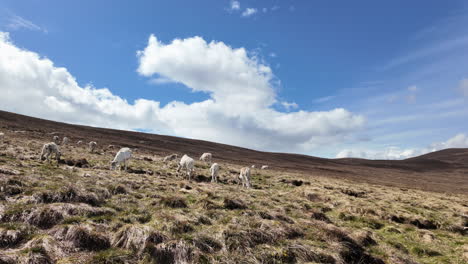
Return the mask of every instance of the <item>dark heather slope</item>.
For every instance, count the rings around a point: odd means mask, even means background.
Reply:
[[[81,139],[85,142],[94,141],[98,142],[98,146],[102,148],[111,144],[122,147],[138,148],[138,152],[156,155],[167,155],[172,153],[187,154],[197,159],[204,152],[211,152],[217,162],[224,162],[241,165],[269,165],[272,170],[279,171],[294,171],[306,174],[312,178],[318,176],[338,178],[354,181],[408,188],[414,188],[432,191],[445,192],[468,193],[468,149],[449,149],[406,160],[397,161],[354,159],[325,159],[305,155],[264,152],[222,144],[205,141],[137,132],[126,131],[68,124],[35,118],[7,112],[0,111],[0,131],[6,133],[6,136],[22,137],[45,142],[51,142],[53,135],[68,136],[72,144]]]

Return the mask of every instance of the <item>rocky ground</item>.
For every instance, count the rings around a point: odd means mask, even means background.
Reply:
[[[53,135],[45,134],[42,138],[28,135],[28,131],[4,131],[7,138],[0,145],[0,263],[402,263],[466,263],[468,256],[467,219],[462,216],[468,214],[468,198],[466,194],[428,192],[414,189],[367,184],[284,170],[255,170],[252,177],[253,189],[243,189],[234,182],[241,166],[221,160],[220,183],[210,183],[207,164],[196,162],[196,178],[190,182],[176,175],[176,163],[163,164],[161,154],[141,149],[136,150],[128,172],[109,171],[109,162],[118,150],[100,145],[96,153],[90,153],[85,147],[72,144],[61,147],[63,154],[60,164],[38,161],[41,146]]]

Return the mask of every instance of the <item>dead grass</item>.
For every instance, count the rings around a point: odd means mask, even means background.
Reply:
[[[108,170],[108,163],[112,156],[112,152],[88,153],[82,147],[69,146],[64,153],[64,160],[78,161],[85,159],[89,166],[51,165],[37,161],[37,152],[42,142],[11,138],[6,150],[0,150],[0,165],[11,173],[0,173],[0,263],[219,263],[400,263],[404,264],[423,263],[464,263],[464,246],[468,242],[465,229],[467,219],[460,216],[468,211],[468,198],[462,195],[441,194],[364,184],[359,184],[293,173],[257,170],[252,176],[253,188],[248,190],[240,187],[232,180],[241,166],[224,164],[217,184],[206,182],[209,178],[208,171],[202,163],[197,166],[197,178],[191,182],[175,177],[175,167],[156,161],[162,158],[151,153],[138,153],[130,165],[134,174]],[[6,151],[13,145],[21,146],[23,157],[17,157],[13,149]]]
[[[102,250],[106,249],[110,247],[110,243],[108,238],[104,235],[94,231],[88,226],[79,226],[74,225],[65,228],[67,229],[65,232],[64,239],[71,242],[74,246],[74,247],[87,250],[96,251]]]
[[[161,199],[161,203],[166,206],[172,208],[187,208],[188,206],[186,201],[183,197],[175,196],[168,196],[166,197],[162,197]]]

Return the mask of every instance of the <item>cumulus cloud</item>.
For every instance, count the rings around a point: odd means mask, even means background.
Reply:
[[[89,85],[82,88],[70,73],[64,68],[55,66],[51,60],[42,57],[36,53],[18,48],[11,41],[8,33],[0,32],[0,84],[2,95],[0,102],[0,109],[28,115],[61,121],[105,127],[110,127],[124,129],[131,129],[148,126],[149,122],[154,122],[153,127],[164,127],[157,117],[160,108],[158,102],[141,99],[137,100],[132,104],[121,98],[112,94],[107,88],[97,89]],[[168,130],[161,129],[161,132],[168,132]]]
[[[468,137],[466,134],[460,133],[451,138],[446,141],[433,143],[428,146],[424,148],[416,148],[402,149],[398,147],[389,147],[382,150],[356,149],[345,149],[339,152],[336,156],[336,158],[350,158],[381,159],[387,160],[404,159],[413,157],[436,151],[449,148],[468,148]]]
[[[468,148],[468,137],[465,133],[460,133],[455,136],[444,142],[434,143],[428,148],[432,151],[434,151],[449,148]]]
[[[279,151],[304,152],[331,142],[340,142],[364,125],[364,118],[340,108],[322,112],[295,111],[287,113],[275,110],[272,106],[278,103],[274,75],[269,67],[261,63],[254,57],[250,57],[244,48],[234,49],[221,42],[207,42],[199,37],[175,40],[168,44],[160,43],[152,34],[145,49],[137,53],[139,62],[138,73],[150,79],[174,81],[185,85],[194,91],[206,93],[210,99],[189,104],[176,100],[163,106],[157,101],[140,99],[130,102],[114,94],[107,88],[98,89],[90,85],[80,86],[73,76],[64,68],[55,66],[52,61],[33,52],[19,48],[12,43],[7,33],[0,33],[0,83],[3,98],[0,102],[0,109],[45,118],[73,123],[133,130],[141,130],[220,142],[258,149]]]
[[[254,57],[249,57],[248,52],[242,48],[234,49],[222,42],[207,42],[201,37],[173,40],[169,45],[161,42],[152,34],[146,48],[138,52],[139,64],[138,72],[142,75],[150,78],[154,75],[162,76],[183,84],[194,91],[208,93],[210,99],[188,105],[182,102],[174,102],[161,109],[163,118],[171,117],[166,120],[174,130],[176,134],[255,147],[263,149],[288,150],[295,151],[305,146],[311,148],[331,139],[337,140],[361,128],[364,123],[364,118],[339,108],[326,112],[314,112],[300,111],[285,113],[274,110],[272,106],[277,103],[275,85],[275,78],[270,67],[261,63]]]
[[[243,17],[248,17],[254,15],[256,13],[257,13],[258,10],[255,8],[246,8],[242,14]]]
[[[240,2],[238,1],[231,1],[230,10],[240,10]]]

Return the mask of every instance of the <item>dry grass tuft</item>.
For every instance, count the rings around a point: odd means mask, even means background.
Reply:
[[[27,243],[22,251],[22,252],[27,254],[22,257],[20,263],[56,263],[57,261],[65,256],[65,251],[61,247],[59,243],[53,238],[49,236],[42,236],[33,239]]]
[[[109,239],[105,236],[97,232],[91,230],[91,228],[84,226],[77,226],[73,226],[67,227],[66,233],[64,237],[65,240],[72,242],[75,247],[83,249],[95,251],[98,250],[103,250],[109,248],[110,244]]]
[[[59,211],[52,208],[46,207],[41,207],[31,212],[29,215],[25,216],[24,221],[32,225],[45,229],[50,228],[59,223],[64,219],[62,212]]]
[[[275,218],[272,215],[267,212],[263,211],[259,211],[261,212],[258,212],[258,215],[263,219],[269,220],[273,220]]]
[[[17,264],[17,259],[15,257],[5,254],[4,254],[0,252],[0,264]]]
[[[282,263],[308,263],[310,262],[326,264],[333,264],[337,261],[331,256],[323,253],[318,250],[314,249],[302,244],[294,244],[287,247],[283,254],[282,259]]]
[[[175,234],[176,235],[180,234],[187,233],[194,231],[194,227],[192,225],[189,221],[185,220],[176,219],[175,221],[174,219],[170,228],[171,233]]]
[[[203,252],[206,253],[212,253],[217,252],[223,248],[223,244],[217,240],[209,236],[203,235],[202,235],[195,238],[194,238],[193,242],[195,246]]]
[[[377,243],[373,238],[373,233],[369,231],[360,231],[353,235],[353,237],[358,244],[364,247],[370,246],[372,245],[376,245]]]
[[[251,228],[244,230],[239,230],[234,227],[228,229],[223,232],[223,236],[227,250],[234,251],[246,252],[249,248],[253,248],[258,245],[265,244],[274,244],[286,236],[283,229],[273,227],[266,225],[262,225],[257,228]]]
[[[162,197],[161,199],[161,203],[166,206],[172,208],[187,208],[188,206],[186,201],[185,198],[178,196],[168,196],[166,197]]]
[[[95,193],[89,192],[75,188],[75,187],[70,186],[58,191],[47,191],[35,194],[34,195],[35,199],[40,203],[70,203],[72,202],[89,204],[95,206],[102,204],[104,199],[100,199]]]
[[[112,241],[112,246],[134,251],[138,254],[142,254],[150,245],[156,245],[163,242],[167,240],[167,236],[155,230],[148,226],[142,225],[126,225],[118,230],[114,237]]]
[[[285,215],[277,213],[274,217],[279,220],[289,224],[294,224],[294,220],[291,218]]]
[[[347,195],[350,196],[360,198],[362,198],[366,196],[366,192],[362,191],[358,191],[349,189],[341,189],[341,191],[342,193]]]
[[[114,195],[123,194],[127,194],[128,192],[126,187],[122,185],[115,185],[117,186],[112,185],[111,187],[110,185],[108,189],[110,193]]]
[[[65,165],[81,168],[89,168],[90,166],[89,162],[84,158],[80,158],[82,159],[73,160],[75,159],[67,159],[63,160],[62,158],[59,162],[61,164],[67,164]]]
[[[309,201],[314,202],[318,202],[322,201],[322,199],[318,194],[310,192],[306,192],[304,195]]]
[[[315,211],[313,213],[312,211],[311,218],[316,220],[321,221],[328,223],[332,223],[331,221],[324,213]]]
[[[8,226],[8,225],[4,227],[0,227],[0,248],[11,248],[17,246],[22,242],[28,238],[33,232],[33,230],[32,229],[27,227],[28,226]]]
[[[114,249],[109,249],[100,252],[93,256],[86,264],[135,264],[138,262],[134,259],[134,255],[129,251],[120,250]]]
[[[235,199],[225,198],[224,201],[224,206],[225,208],[230,210],[241,209],[246,209],[247,207],[247,206],[244,201],[243,201],[239,199]]]
[[[412,219],[414,220],[410,220],[409,223],[417,227],[417,228],[424,229],[437,229],[438,227],[433,221],[427,220],[426,219],[422,220],[416,219]]]
[[[194,248],[183,241],[170,241],[168,242],[159,244],[155,246],[150,249],[150,254],[153,259],[155,263],[168,263],[168,264],[172,263],[176,264],[180,263],[196,263],[198,256],[197,252]]]

